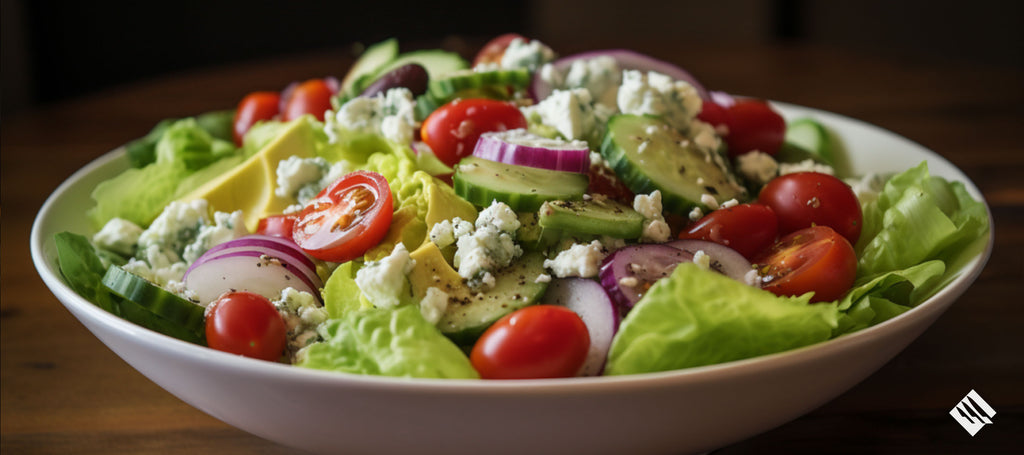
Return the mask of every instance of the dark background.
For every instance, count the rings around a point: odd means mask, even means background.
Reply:
[[[514,30],[557,46],[557,50],[570,51],[574,45],[640,47],[646,43],[670,41],[682,46],[737,44],[827,45],[909,59],[949,60],[966,65],[1024,66],[1024,2],[999,0],[949,1],[908,0],[904,1],[720,0],[685,1],[651,0],[480,1],[464,2],[437,0],[408,3],[389,1],[293,1],[289,2],[190,0],[154,2],[91,2],[47,0],[2,0],[2,115],[10,115],[37,106],[95,93],[110,87],[184,71],[294,53],[337,48],[339,53],[352,52],[354,43],[370,43],[395,35],[406,49],[439,44],[464,51],[494,35]]]

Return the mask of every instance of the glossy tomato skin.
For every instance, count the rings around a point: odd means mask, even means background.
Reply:
[[[796,231],[782,238],[752,261],[762,276],[762,288],[781,296],[797,296],[810,292],[814,292],[811,302],[824,302],[838,300],[851,288],[856,277],[857,258],[852,245],[843,237],[827,226],[816,226]]]
[[[575,376],[585,361],[590,345],[589,333],[585,324],[575,312],[563,307],[548,305],[533,305],[518,310],[504,317],[494,324],[478,339],[470,354],[471,363],[484,379],[522,379],[568,377]]]
[[[323,190],[302,209],[293,227],[292,237],[298,246],[313,257],[330,262],[343,262],[359,257],[382,240],[390,226],[393,214],[393,199],[387,180],[380,174],[368,171],[355,171],[340,178]]]
[[[265,297],[251,292],[231,292],[223,295],[211,305],[207,312],[205,330],[208,346],[214,349],[253,358],[270,361],[277,361],[281,356],[286,346],[287,338],[287,329],[284,321],[271,302]]]
[[[780,234],[785,234],[814,225],[822,225],[829,226],[844,237],[852,244],[856,244],[860,234],[862,222],[862,214],[860,203],[852,189],[838,178],[824,173],[807,172],[782,175],[770,181],[759,193],[758,202],[772,208],[778,217]]]
[[[739,98],[732,106],[724,107],[711,101],[704,101],[698,119],[707,122],[724,132],[724,139],[728,146],[729,155],[735,157],[755,150],[775,156],[785,139],[786,126],[784,118],[765,101],[747,98]]]
[[[287,91],[281,110],[281,120],[289,121],[310,113],[320,121],[324,120],[324,112],[332,108],[330,100],[335,92],[325,79],[311,79],[301,83]]]
[[[527,121],[525,117],[515,105],[510,102],[481,98],[457,99],[442,106],[429,115],[421,127],[421,138],[442,162],[449,166],[453,166],[463,158],[471,154],[481,134],[488,132],[501,131],[527,127]]]
[[[236,146],[241,146],[243,142],[243,138],[246,132],[257,122],[273,119],[279,113],[280,101],[280,95],[275,92],[269,92],[263,91],[250,93],[240,101],[236,109],[233,121],[233,136]]]
[[[778,220],[773,210],[768,206],[761,204],[741,204],[731,207],[718,209],[704,216],[679,234],[679,239],[695,239],[711,241],[732,248],[749,260],[773,243],[778,233]]]
[[[482,47],[475,57],[473,63],[473,67],[482,64],[499,63],[509,45],[514,39],[518,38],[526,41],[526,38],[516,33],[507,33],[496,37],[491,40]]]
[[[260,219],[256,229],[256,234],[265,235],[283,238],[291,240],[295,222],[297,221],[298,216],[294,214],[284,214],[280,215],[273,215]]]

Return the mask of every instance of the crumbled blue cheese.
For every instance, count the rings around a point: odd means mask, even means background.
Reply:
[[[135,248],[142,233],[143,229],[132,222],[124,219],[115,217],[106,223],[102,229],[93,236],[93,241],[98,247],[127,256],[132,256],[135,252]]]
[[[534,281],[536,283],[547,283],[551,282],[552,278],[550,275],[543,273],[538,275]]]
[[[719,208],[719,204],[716,198],[709,194],[706,193],[701,195],[700,202],[712,210],[715,210]]]
[[[779,168],[777,163],[771,155],[758,151],[753,151],[740,155],[736,160],[739,173],[746,178],[759,185],[763,185],[778,175]]]
[[[848,179],[844,180],[851,188],[862,205],[868,202],[876,200],[884,187],[886,180],[883,176],[875,173],[869,173],[859,178]]]
[[[693,254],[692,262],[702,269],[706,270],[710,270],[712,261],[710,256],[702,250],[699,250]]]
[[[544,260],[543,266],[551,271],[555,277],[561,278],[574,276],[587,278],[597,276],[602,262],[607,255],[607,251],[597,239],[588,244],[574,244],[567,249],[562,251],[553,259]]]
[[[398,242],[391,254],[378,261],[370,261],[357,271],[355,281],[360,290],[370,303],[379,308],[393,308],[403,303],[403,298],[408,292],[410,288],[407,276],[415,265],[415,260],[411,259],[410,254],[402,242]]]
[[[640,241],[644,243],[662,243],[667,242],[671,234],[670,228],[664,218],[662,211],[662,197],[659,190],[655,190],[650,195],[638,194],[634,197],[633,208],[644,217],[643,229]]]
[[[279,162],[276,171],[277,187],[274,192],[277,196],[285,198],[295,198],[298,202],[300,207],[315,198],[317,194],[340,177],[356,169],[348,160],[341,160],[332,164],[322,157],[302,158],[295,155]]]
[[[804,172],[816,172],[831,175],[835,174],[834,169],[829,165],[817,162],[812,159],[807,159],[796,163],[779,163],[778,171],[780,176],[793,173]]]
[[[668,76],[653,71],[645,73],[635,70],[627,70],[622,72],[622,83],[617,94],[618,109],[625,114],[660,116],[665,122],[682,131],[687,131],[692,121],[701,110],[702,100],[694,87],[687,82],[675,80]]]
[[[622,71],[615,59],[609,56],[600,56],[595,58],[574,60],[559,87],[564,89],[585,88],[589,91],[596,102],[613,108],[617,106],[617,95],[622,79]]]
[[[515,38],[509,44],[501,58],[500,67],[504,69],[515,69],[524,68],[532,72],[546,64],[553,61],[556,57],[555,52],[549,47],[537,40],[533,40],[527,41],[520,38]]]
[[[725,209],[734,207],[738,205],[739,205],[739,201],[737,199],[733,198],[722,203],[720,207],[720,208]]]
[[[440,320],[447,309],[449,300],[449,295],[437,287],[428,287],[423,298],[419,303],[420,311],[425,320],[432,324],[436,325]]]
[[[243,214],[240,209],[230,213],[222,212],[215,212],[213,224],[205,224],[201,226],[194,241],[185,247],[181,259],[190,264],[196,260],[209,249],[217,245],[249,234],[244,222]]]
[[[286,355],[290,361],[294,361],[295,354],[301,349],[314,343],[323,340],[317,331],[317,327],[328,319],[328,312],[320,305],[315,296],[309,293],[289,287],[283,290],[279,299],[271,301],[284,321],[287,329],[287,342]]]
[[[480,212],[472,230],[468,229],[468,222],[460,221],[452,225],[453,236],[456,240],[456,251],[453,258],[454,265],[458,270],[460,276],[466,279],[470,286],[488,288],[493,287],[495,281],[494,272],[511,264],[513,260],[521,256],[523,252],[522,247],[515,243],[515,232],[521,225],[515,212],[506,204],[494,201],[490,206]]]
[[[553,127],[564,139],[573,140],[593,141],[601,136],[606,122],[612,112],[602,108],[595,108],[591,94],[587,89],[579,88],[570,90],[557,90],[536,105],[520,108],[526,118]]]
[[[411,91],[403,87],[397,87],[371,97],[355,97],[340,107],[336,113],[329,111],[325,116],[325,131],[331,144],[337,142],[342,130],[355,132],[379,134],[393,142],[404,144],[410,144],[419,125],[414,116],[415,103]]]

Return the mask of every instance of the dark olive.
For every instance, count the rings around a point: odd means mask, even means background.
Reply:
[[[413,63],[398,67],[384,74],[366,88],[360,96],[374,96],[380,93],[384,93],[391,88],[402,87],[409,89],[414,97],[426,93],[428,82],[428,74],[424,67],[418,64]]]

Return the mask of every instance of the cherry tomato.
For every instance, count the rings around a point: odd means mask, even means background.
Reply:
[[[784,237],[752,261],[763,276],[763,288],[777,295],[784,296],[795,296],[814,291],[811,302],[821,302],[837,300],[847,292],[855,281],[857,261],[854,249],[846,239],[827,226],[814,226],[799,230]]]
[[[269,120],[275,117],[279,112],[280,96],[277,92],[252,92],[242,99],[236,109],[233,122],[233,135],[236,146],[242,145],[244,135],[253,125],[259,121]]]
[[[776,155],[784,140],[786,129],[785,120],[764,101],[752,99],[738,99],[734,104],[726,108],[710,101],[704,101],[701,113],[698,118],[717,127],[725,127],[724,139],[727,143],[730,156],[736,156],[756,150],[772,155]]]
[[[378,173],[366,171],[355,171],[342,177],[320,192],[317,197],[308,203],[299,214],[292,231],[292,237],[298,246],[310,255],[322,260],[334,262],[344,262],[360,256],[383,239],[391,224],[393,205],[392,195],[386,179]]]
[[[271,361],[277,361],[281,356],[285,348],[287,339],[287,329],[284,321],[269,299],[258,294],[247,292],[228,292],[212,303],[207,313],[205,328],[208,346],[214,349],[253,358]]]
[[[292,239],[292,232],[298,216],[294,214],[289,214],[285,215],[274,215],[268,216],[259,220],[256,230],[257,234],[279,237],[288,239]]]
[[[437,157],[448,166],[453,166],[466,156],[471,155],[481,133],[526,128],[527,124],[526,118],[514,104],[504,101],[479,98],[472,99],[457,99],[440,107],[428,116],[421,127],[421,138],[433,151]]]
[[[310,79],[286,91],[284,103],[281,109],[281,120],[289,121],[306,114],[311,114],[320,121],[324,121],[324,112],[332,108],[330,100],[334,92],[325,79]]]
[[[514,33],[508,33],[496,37],[483,46],[474,59],[473,64],[475,66],[482,64],[495,63],[499,63],[511,41],[517,38],[527,41],[527,39],[521,35]]]
[[[770,207],[760,204],[743,204],[735,206],[716,210],[703,217],[687,229],[679,234],[679,239],[693,239],[706,240],[730,247],[749,259],[772,244],[778,233],[778,222],[775,214]]]
[[[604,165],[593,163],[590,168],[588,176],[589,180],[587,193],[592,194],[600,194],[631,206],[635,195],[615,173],[611,169]]]
[[[488,328],[475,344],[470,355],[471,363],[484,379],[518,379],[568,377],[575,376],[585,361],[590,345],[590,339],[587,327],[577,314],[567,308],[549,305],[535,305],[523,308],[504,317]]]
[[[862,223],[862,213],[859,201],[851,188],[839,179],[827,174],[812,172],[802,172],[780,176],[770,181],[759,193],[758,202],[770,206],[778,217],[780,234],[785,234],[814,225],[822,225],[829,226],[845,238],[852,244],[856,244],[859,237]]]

